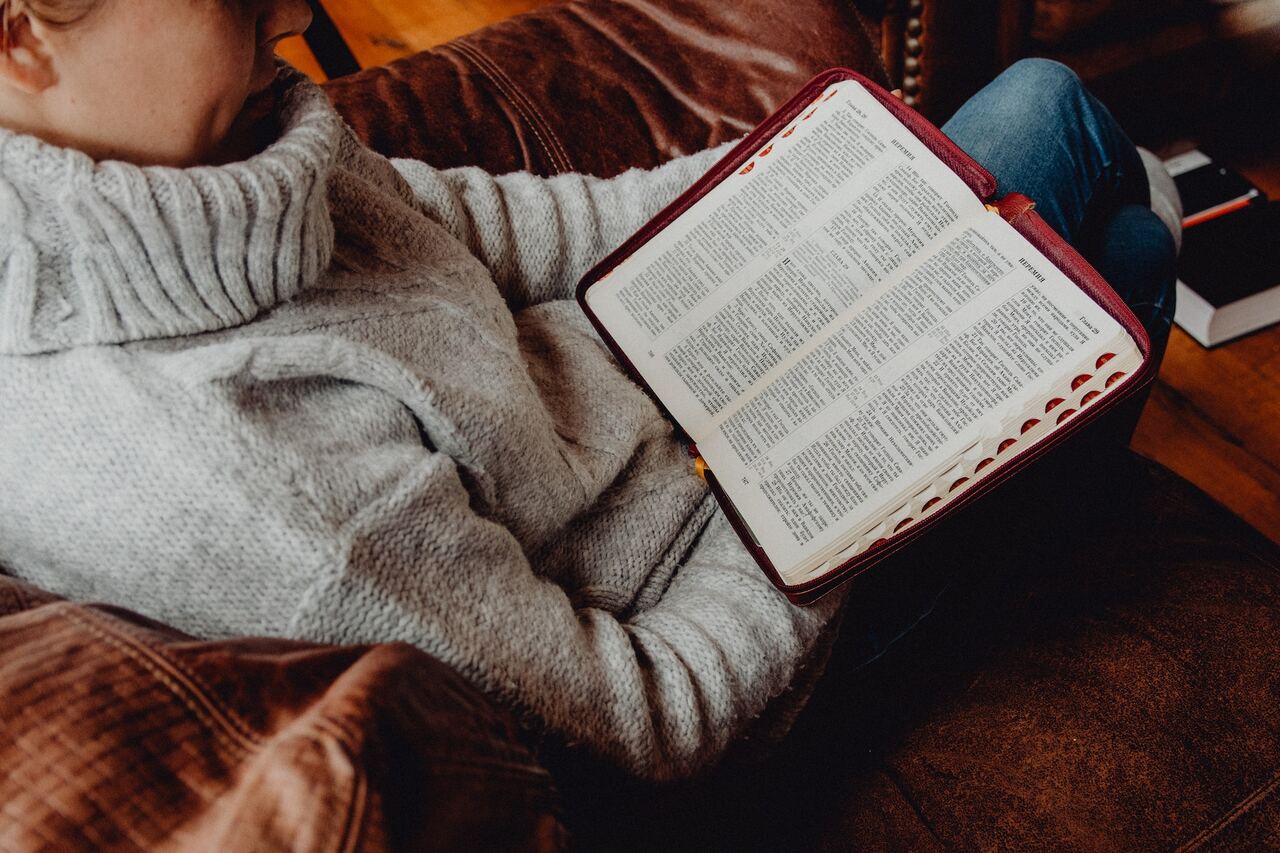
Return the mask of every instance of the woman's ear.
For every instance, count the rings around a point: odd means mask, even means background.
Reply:
[[[0,85],[28,95],[39,94],[56,83],[58,78],[51,55],[44,40],[27,13],[22,12],[10,19],[5,36],[5,49],[0,52]]]

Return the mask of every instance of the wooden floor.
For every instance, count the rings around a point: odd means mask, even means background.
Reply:
[[[1275,541],[1280,541],[1280,326],[1274,326],[1208,351],[1175,326],[1159,379],[1133,441],[1134,448],[1200,486]],[[1280,198],[1280,139],[1266,149],[1238,156],[1232,164],[1262,188],[1270,198]]]
[[[1135,449],[1193,481],[1274,540],[1280,541],[1280,329],[1279,325],[1208,352],[1175,327],[1160,376],[1134,440]],[[497,20],[546,4],[551,0],[325,0],[325,6],[361,67],[383,63],[432,46]],[[1280,198],[1280,149],[1280,145],[1241,153],[1231,162],[1273,197]],[[321,80],[323,72],[300,38],[282,45],[282,55]]]

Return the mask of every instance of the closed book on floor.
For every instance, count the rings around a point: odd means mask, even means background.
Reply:
[[[1176,322],[1203,346],[1214,346],[1280,321],[1280,203],[1273,202],[1242,209],[1204,223],[1197,228],[1186,232],[1178,268]]]
[[[1165,168],[1173,178],[1183,206],[1183,227],[1187,230],[1242,209],[1265,202],[1264,194],[1243,176],[1223,164],[1214,161],[1197,148],[1164,161]]]
[[[833,68],[813,80],[692,187],[584,277],[577,298],[606,344],[670,416],[751,555],[792,601],[808,602],[922,535],[941,518],[977,498],[1151,379],[1150,344],[1141,325],[1101,277],[1035,213],[1031,199],[1016,194],[994,199],[997,181],[926,120],[857,72]]]

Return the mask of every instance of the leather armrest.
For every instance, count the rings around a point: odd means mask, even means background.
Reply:
[[[551,779],[517,739],[514,722],[452,669],[410,646],[337,647],[269,639],[200,641],[118,608],[74,604],[0,575],[0,804],[0,849],[356,849],[558,849],[563,841]]]

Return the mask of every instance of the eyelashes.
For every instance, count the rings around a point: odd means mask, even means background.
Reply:
[[[5,16],[7,20],[20,13],[27,12],[45,24],[56,27],[68,27],[79,22],[98,7],[103,4],[104,0],[43,0],[10,0],[6,5]]]

